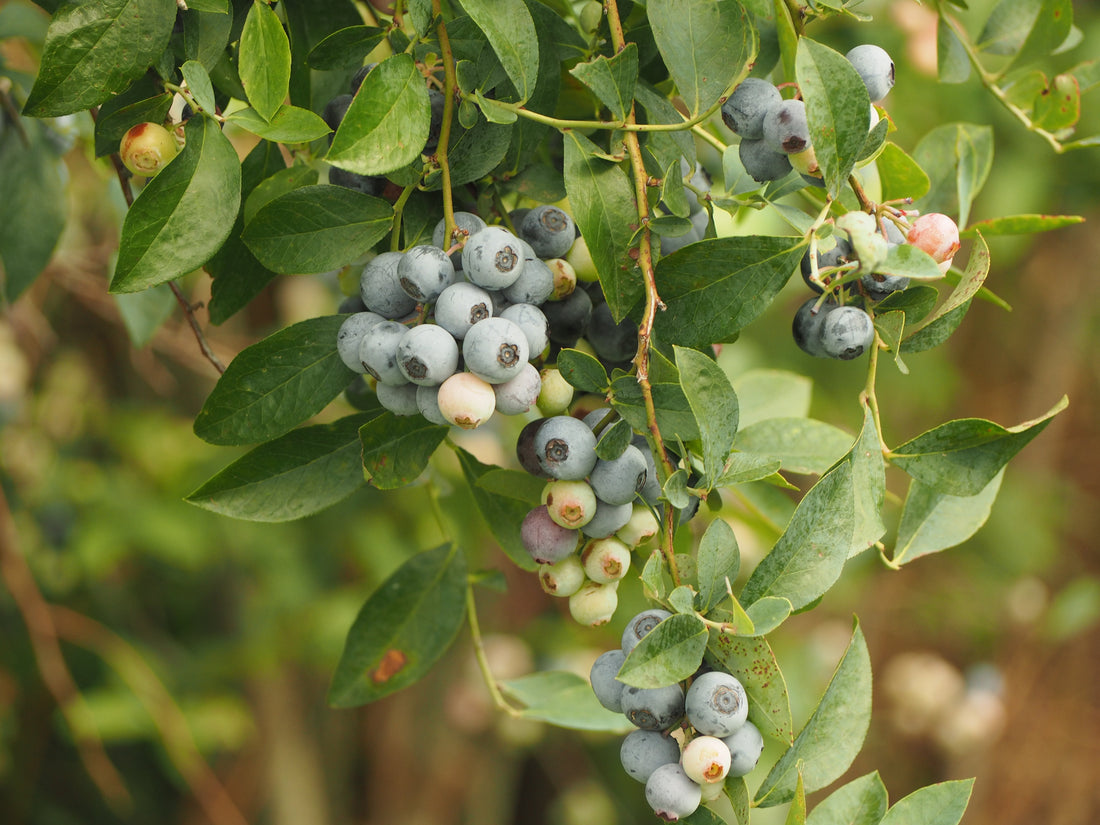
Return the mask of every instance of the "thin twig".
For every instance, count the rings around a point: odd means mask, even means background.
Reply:
[[[441,122],[439,141],[436,152],[436,157],[440,167],[445,227],[445,237],[449,243],[454,241],[455,224],[450,164],[448,151],[450,135],[454,114],[454,102],[457,83],[454,59],[445,23],[440,19],[437,29],[437,33],[444,70],[444,107]],[[433,15],[441,19],[442,11],[441,0],[432,0]]]
[[[121,776],[110,759],[102,742],[94,732],[79,724],[81,718],[90,718],[83,697],[64,659],[49,605],[44,598],[18,545],[18,535],[8,503],[0,484],[0,576],[11,595],[27,629],[29,639],[42,680],[65,719],[82,762],[89,775],[109,806],[119,814],[131,809],[132,798]]]

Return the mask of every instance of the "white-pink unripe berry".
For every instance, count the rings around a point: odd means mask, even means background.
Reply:
[[[491,417],[496,407],[496,395],[492,385],[471,373],[459,372],[450,376],[440,385],[437,400],[440,413],[447,421],[464,429],[472,429],[479,426]]]
[[[729,772],[731,761],[731,754],[727,745],[717,737],[704,735],[695,737],[685,746],[681,758],[681,763],[686,774],[694,781],[701,785],[721,782]]]
[[[937,262],[941,264],[951,259],[960,247],[960,238],[958,226],[949,216],[939,213],[928,213],[917,218],[913,223],[907,235],[907,242],[911,245],[923,250]]]
[[[590,540],[582,549],[580,558],[588,577],[594,581],[602,583],[614,582],[624,578],[629,569],[631,557],[630,548],[616,537]]]

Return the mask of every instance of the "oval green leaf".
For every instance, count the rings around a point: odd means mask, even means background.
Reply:
[[[537,83],[540,58],[537,33],[531,13],[523,0],[465,0],[462,6],[487,39],[519,97],[519,102],[524,102],[531,96]]]
[[[291,53],[289,40],[278,17],[266,2],[254,2],[248,12],[241,35],[239,51],[238,66],[241,81],[253,109],[265,120],[270,120],[283,104],[288,95],[291,75]]]
[[[764,637],[757,638],[735,637],[714,631],[708,646],[708,652],[718,666],[736,677],[745,688],[749,699],[749,718],[765,736],[786,744],[792,743],[794,736],[789,697],[785,679],[768,641]]]
[[[688,678],[699,669],[708,641],[708,631],[706,625],[695,615],[677,614],[663,620],[654,629],[644,636],[627,657],[617,677],[623,683],[642,688],[654,688],[675,684]]]
[[[360,431],[362,450],[362,463],[372,485],[379,489],[395,489],[411,483],[423,472],[435,450],[447,435],[450,428],[430,423],[421,416],[396,416],[390,411],[364,424]]]
[[[697,350],[674,345],[675,358],[681,387],[698,425],[702,447],[704,470],[709,487],[713,487],[716,479],[720,477],[733,445],[738,425],[738,402],[726,374],[713,359]]]
[[[288,144],[306,143],[325,136],[331,131],[323,119],[312,111],[289,105],[282,105],[270,119],[265,120],[252,108],[238,110],[227,116],[227,120],[248,131],[270,141]]]
[[[523,717],[570,729],[623,733],[633,728],[623,714],[610,711],[600,705],[587,681],[577,674],[563,671],[544,671],[501,682],[499,686],[506,697],[523,706],[521,713]]]

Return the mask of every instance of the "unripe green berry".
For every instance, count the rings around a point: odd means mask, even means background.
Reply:
[[[160,172],[178,153],[180,147],[174,135],[160,124],[149,122],[144,122],[134,126],[124,135],[120,143],[119,154],[125,166],[135,175],[151,177]]]
[[[547,507],[551,520],[563,527],[571,529],[579,529],[589,522],[595,513],[597,506],[596,495],[585,480],[556,480],[547,484],[543,491],[543,502]]]
[[[601,583],[615,582],[623,578],[629,570],[631,556],[629,547],[619,540],[614,537],[590,540],[582,549],[580,558],[586,573],[591,580]]]
[[[572,265],[566,260],[562,258],[552,258],[544,261],[554,275],[554,291],[548,300],[553,301],[559,301],[571,295],[576,288],[578,277]]]
[[[584,238],[578,237],[564,259],[573,267],[578,282],[594,282],[598,280],[598,274],[588,246]]]
[[[628,546],[636,548],[643,544],[656,535],[659,529],[659,523],[650,509],[643,504],[635,503],[633,507],[633,512],[627,524],[617,531],[616,536]]]
[[[574,620],[583,625],[590,626],[597,626],[607,623],[612,617],[617,607],[617,590],[618,582],[603,584],[587,580],[576,593],[569,597],[569,609]]]
[[[546,418],[564,413],[573,399],[574,389],[562,375],[556,367],[545,367],[540,371],[541,387],[536,403],[539,410]]]
[[[539,569],[539,580],[543,590],[550,595],[558,597],[570,597],[580,589],[586,580],[583,566],[578,556],[574,554],[566,557],[554,564],[542,564]]]

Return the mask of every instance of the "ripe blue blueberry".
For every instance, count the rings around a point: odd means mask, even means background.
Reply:
[[[592,539],[606,538],[616,534],[628,523],[633,513],[633,505],[629,503],[620,505],[609,504],[597,497],[597,506],[592,518],[582,529],[585,535]]]
[[[539,370],[530,363],[525,363],[518,375],[505,382],[493,385],[496,401],[496,410],[505,415],[519,415],[527,412],[535,405],[542,387],[542,382]]]
[[[656,731],[638,729],[630,732],[624,739],[620,748],[620,761],[625,772],[637,781],[645,783],[657,768],[667,764],[676,764],[680,757],[679,744],[672,737]]]
[[[681,765],[677,763],[660,766],[655,770],[646,783],[646,799],[656,815],[666,821],[672,822],[688,816],[696,811],[701,803],[702,789],[685,772]]]
[[[398,265],[397,272],[399,283],[404,292],[419,303],[435,300],[444,289],[455,282],[455,273],[453,265],[443,249],[430,245],[419,245],[406,250]]]
[[[580,535],[577,530],[564,527],[551,519],[547,505],[541,505],[528,512],[521,525],[521,543],[535,562],[553,564],[574,553],[578,546]]]
[[[619,322],[615,322],[610,308],[606,302],[601,302],[594,306],[585,334],[586,338],[599,357],[609,362],[622,362],[629,361],[635,356],[638,342],[638,326],[631,318],[625,317]]]
[[[535,436],[546,419],[536,419],[527,423],[522,429],[517,439],[516,450],[516,457],[523,469],[534,476],[542,478],[551,478],[550,474],[543,469],[535,450]]]
[[[621,699],[625,684],[616,678],[620,668],[625,660],[625,656],[621,650],[614,649],[601,654],[592,665],[589,676],[593,691],[601,705],[607,709],[617,713],[622,712]]]
[[[646,635],[651,631],[662,621],[672,615],[669,611],[658,608],[651,608],[636,614],[627,625],[622,635],[621,642],[621,647],[624,653],[628,655],[641,640]]]
[[[382,196],[388,182],[384,176],[372,176],[359,174],[335,167],[330,167],[328,175],[328,183],[332,185],[337,186],[377,197]]]
[[[549,345],[548,324],[545,314],[535,305],[528,303],[513,303],[503,309],[500,313],[500,317],[508,320],[517,325],[523,332],[528,342],[528,351],[530,355],[538,355]]]
[[[501,290],[504,297],[512,303],[527,303],[537,305],[549,300],[554,293],[555,287],[555,274],[547,264],[537,256],[527,242],[521,242],[524,255],[524,264],[522,273],[515,282]]]
[[[367,76],[378,64],[373,62],[360,67],[352,77],[349,84],[351,94],[354,95],[358,90]]]
[[[379,403],[382,407],[398,416],[411,416],[420,413],[417,401],[417,386],[413,384],[405,384],[398,386],[378,382],[376,386],[376,393]]]
[[[731,764],[728,776],[745,776],[754,769],[762,753],[764,745],[763,738],[758,728],[750,721],[746,721],[743,725],[730,735],[722,739],[731,752]]]
[[[827,302],[815,313],[814,308],[818,300],[816,297],[806,300],[797,310],[792,323],[792,334],[796,344],[806,353],[815,357],[827,357],[821,342],[821,337],[824,321],[828,313],[838,308],[835,303]]]
[[[513,284],[522,274],[524,263],[523,251],[518,239],[504,228],[497,226],[490,226],[470,236],[467,240],[462,252],[462,262],[463,270],[468,280],[487,289],[498,290]]]
[[[331,144],[334,134],[342,122],[353,100],[353,95],[349,94],[340,94],[327,102],[322,112],[322,117],[326,124],[332,131],[329,135],[329,143]]]
[[[492,384],[503,383],[519,374],[529,359],[529,346],[527,337],[519,326],[505,318],[493,317],[475,324],[465,335],[462,345],[462,353],[466,369]]]
[[[820,340],[823,351],[829,357],[845,360],[851,360],[858,357],[872,345],[874,338],[874,328],[872,319],[865,311],[853,306],[845,306],[828,313],[822,323]]]
[[[408,330],[405,326],[394,321],[383,321],[373,325],[363,336],[360,346],[360,359],[365,370],[379,382],[396,386],[409,383],[398,364],[397,357],[398,346]]]
[[[628,686],[623,690],[622,701],[623,712],[632,724],[639,728],[650,730],[667,730],[675,724],[683,717],[685,710],[685,700],[684,691],[678,683],[658,688],[642,688]]]
[[[426,323],[408,329],[398,346],[397,353],[398,366],[406,379],[414,384],[431,386],[438,385],[455,372],[458,366],[459,350],[454,338],[443,328],[435,324]]]
[[[834,246],[829,250],[817,253],[818,271],[844,264],[854,260],[853,250],[850,243],[846,239],[837,238]],[[806,284],[812,289],[819,294],[823,291],[821,287],[810,280],[812,273],[809,249],[801,260],[801,273]],[[832,276],[825,275],[822,280],[825,284],[829,283]]]
[[[748,702],[746,691],[740,682],[730,674],[712,670],[697,677],[690,686],[685,699],[685,711],[688,719],[698,733],[719,737],[729,736],[744,724],[747,718]]]
[[[906,289],[910,285],[910,280],[907,276],[891,275],[880,273],[868,273],[861,276],[860,282],[869,297],[873,300],[880,300],[893,292]]]
[[[782,103],[782,97],[778,89],[768,81],[756,78],[746,78],[734,91],[722,106],[721,112],[723,120],[728,128],[743,139],[758,140],[764,138],[763,127],[764,118],[768,111]]]
[[[461,281],[445,288],[437,298],[434,307],[434,317],[436,322],[458,340],[462,340],[474,324],[493,316],[492,297],[488,291],[468,282]]]
[[[478,215],[463,211],[457,211],[453,214],[457,237],[463,239],[473,235],[485,228],[486,224]],[[441,219],[433,229],[432,244],[448,251],[456,243],[455,239],[445,237],[446,233],[445,219]],[[462,271],[461,249],[457,249],[450,256],[456,272]]]
[[[613,504],[623,504],[632,502],[636,494],[644,485],[648,476],[648,470],[643,453],[632,445],[628,445],[622,454],[614,459],[598,459],[590,474],[590,482],[597,496],[603,500]]]
[[[641,451],[646,462],[647,474],[646,481],[638,492],[646,503],[655,506],[663,492],[661,488],[654,457],[648,442],[642,434],[636,434],[632,439],[631,443]]]
[[[385,252],[375,257],[364,267],[360,279],[360,293],[363,301],[369,310],[390,319],[406,316],[416,308],[416,301],[407,294],[401,287],[398,274],[398,267],[404,255],[400,252]]]
[[[360,343],[367,331],[376,324],[385,320],[381,315],[367,311],[351,314],[342,324],[337,335],[337,348],[341,359],[348,368],[363,375],[366,371],[359,356]]]
[[[564,256],[575,241],[576,235],[575,226],[571,217],[561,209],[552,205],[541,205],[532,209],[525,215],[521,224],[516,227],[520,237],[531,245],[537,256],[541,258],[558,258]]]
[[[739,146],[739,158],[747,173],[756,181],[761,183],[780,179],[786,176],[792,169],[789,158],[785,153],[777,151],[765,140],[742,139]]]
[[[864,44],[853,48],[845,56],[863,80],[872,103],[879,103],[885,98],[895,83],[895,75],[894,64],[889,54],[879,46],[871,44]]]
[[[803,151],[810,145],[810,137],[804,101],[796,99],[784,101],[768,111],[764,119],[764,140],[773,151],[791,154]]]
[[[560,346],[567,347],[574,346],[586,330],[591,317],[593,306],[592,300],[584,289],[575,289],[569,296],[559,301],[549,301],[540,306],[549,324],[549,339]]]
[[[419,412],[431,423],[439,425],[450,425],[450,421],[444,417],[439,408],[438,401],[439,386],[421,386],[417,387],[416,401]]]
[[[595,451],[596,439],[591,430],[579,420],[566,415],[560,415],[544,420],[535,433],[533,441],[534,452],[543,471],[554,478],[569,480],[583,480],[591,471],[598,460]]]

